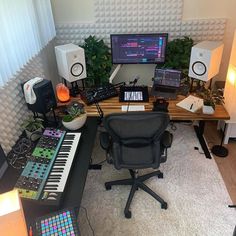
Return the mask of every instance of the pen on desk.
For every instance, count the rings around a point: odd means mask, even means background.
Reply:
[[[190,107],[190,111],[191,110],[193,106],[193,102]]]

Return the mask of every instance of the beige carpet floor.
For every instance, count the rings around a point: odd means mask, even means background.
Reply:
[[[193,148],[199,145],[192,126],[181,124],[177,124],[177,130],[172,132],[174,136],[172,147],[169,149],[167,162],[162,164],[160,169],[164,174],[164,178],[160,179],[153,177],[145,183],[168,202],[168,210],[161,209],[160,204],[142,190],[137,191],[131,205],[132,219],[125,219],[123,212],[130,189],[130,186],[121,186],[113,187],[110,191],[106,191],[104,185],[105,181],[115,180],[130,177],[127,170],[118,171],[111,165],[104,163],[102,170],[89,170],[82,202],[82,206],[86,208],[88,213],[88,217],[93,228],[96,236],[160,236],[172,236],[176,235],[187,236],[191,235],[200,236],[210,235],[215,236],[232,236],[236,221],[236,210],[226,207],[231,201],[217,167],[213,159],[206,159],[202,153]],[[93,234],[89,226],[84,209],[81,209],[79,215],[79,223],[82,236],[88,236]],[[93,158],[94,163],[101,161],[105,158],[105,152],[100,148],[98,139],[94,147]],[[153,171],[149,169],[141,172],[144,174]]]

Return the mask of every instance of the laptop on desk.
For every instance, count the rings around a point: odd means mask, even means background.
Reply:
[[[161,97],[167,99],[176,99],[178,90],[180,87],[180,85],[182,74],[180,70],[166,69],[155,69],[155,71],[153,85],[151,92],[151,95],[154,96]]]

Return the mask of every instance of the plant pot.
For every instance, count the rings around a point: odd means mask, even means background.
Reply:
[[[208,105],[203,105],[203,106],[202,110],[203,114],[207,114],[210,115],[214,114],[215,111],[213,107]]]
[[[31,140],[31,141],[35,141],[39,139],[42,135],[42,128],[40,128],[32,132],[31,131],[25,130],[27,138]]]
[[[64,126],[66,128],[70,130],[76,130],[80,128],[85,124],[87,117],[87,113],[83,113],[85,114],[82,114],[79,116],[75,118],[71,121],[70,122],[66,122],[62,121],[62,123]]]

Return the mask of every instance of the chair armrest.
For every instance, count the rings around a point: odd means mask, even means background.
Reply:
[[[163,146],[165,148],[170,148],[172,143],[173,138],[173,134],[169,133],[171,132],[165,131],[162,136],[161,139],[161,146]]]
[[[108,150],[110,146],[111,142],[110,139],[110,135],[106,132],[101,132],[99,137],[100,139],[100,143],[101,147],[105,150]]]

